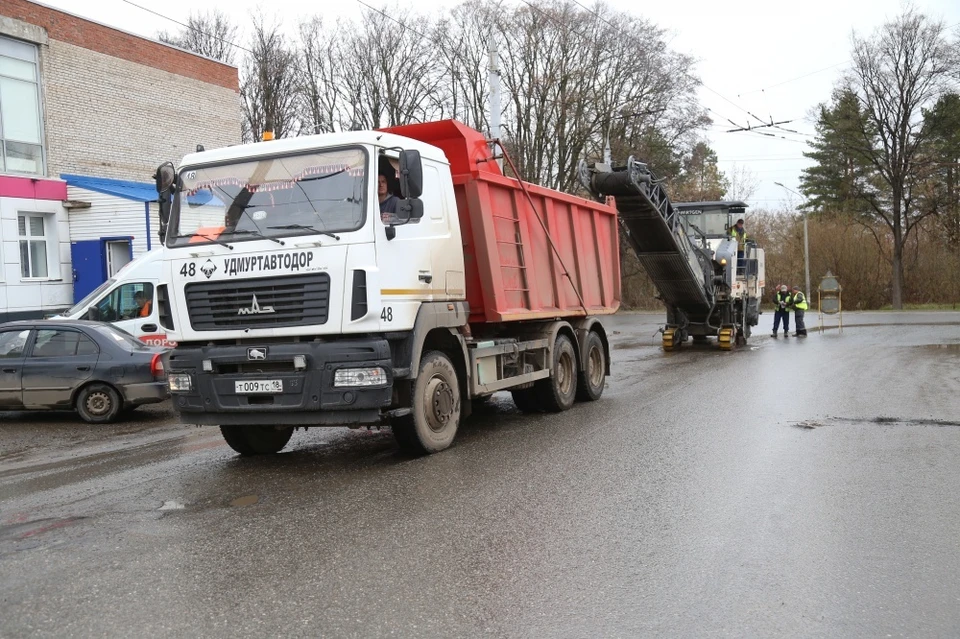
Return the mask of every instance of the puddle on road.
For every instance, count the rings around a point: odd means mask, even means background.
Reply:
[[[248,506],[256,504],[259,502],[259,497],[256,495],[245,495],[247,496],[240,497],[230,502],[230,506]]]
[[[816,428],[822,427],[824,425],[822,422],[809,420],[791,424],[795,427],[807,430],[812,430]]]
[[[945,344],[925,344],[918,347],[925,350],[938,351],[955,351],[960,352],[960,343],[949,343]]]
[[[870,419],[831,418],[824,420],[806,420],[789,424],[792,427],[804,430],[812,430],[829,425],[859,425],[870,424],[904,426],[960,427],[960,422],[944,420],[922,418],[877,417]]]
[[[54,530],[66,527],[85,519],[85,517],[69,517],[56,519],[50,518],[16,523],[8,525],[0,526],[0,539],[6,539],[23,540]]]
[[[629,341],[617,343],[614,344],[613,349],[616,350],[625,350],[643,347],[644,346],[652,346],[654,343],[647,343],[637,340],[632,340],[634,341]]]

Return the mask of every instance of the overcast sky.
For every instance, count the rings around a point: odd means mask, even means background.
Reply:
[[[834,84],[848,65],[852,32],[869,35],[881,24],[899,14],[906,5],[899,0],[813,0],[786,2],[751,0],[675,0],[671,2],[640,3],[635,0],[606,0],[615,9],[643,17],[669,32],[671,48],[697,58],[695,70],[702,80],[701,99],[715,121],[706,134],[711,146],[717,151],[721,169],[728,171],[735,165],[746,165],[759,181],[757,192],[748,203],[754,207],[777,209],[800,201],[773,183],[778,181],[798,191],[800,170],[810,163],[801,156],[814,128],[808,116],[817,103],[828,100]],[[152,37],[160,30],[177,31],[178,25],[129,4],[134,3],[183,22],[191,12],[219,8],[242,25],[258,7],[294,26],[303,17],[318,13],[328,18],[358,16],[364,9],[363,2],[378,8],[408,6],[422,12],[455,6],[460,0],[422,0],[386,4],[369,0],[167,0],[158,3],[145,0],[42,0],[46,4],[137,34]],[[747,111],[767,120],[791,120],[783,126],[808,135],[780,133],[786,139],[772,138],[752,133],[728,133],[730,119],[740,125],[755,123]],[[952,26],[955,35],[960,22],[960,0],[914,0],[915,8]],[[522,0],[504,0],[509,5],[521,4]],[[580,0],[580,4],[592,7],[590,0]]]

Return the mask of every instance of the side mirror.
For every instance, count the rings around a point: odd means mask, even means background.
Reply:
[[[404,225],[410,223],[417,223],[423,217],[424,209],[423,201],[416,199],[404,199],[398,201],[395,215],[395,225]]]
[[[161,195],[170,190],[174,183],[176,176],[176,172],[172,163],[168,161],[158,167],[154,176],[156,184],[156,191]]]
[[[159,225],[158,234],[161,245],[165,242],[166,229],[169,222],[171,207],[171,193],[176,180],[176,170],[172,163],[168,161],[162,164],[158,167],[154,176],[158,198],[158,206],[159,210],[158,214],[160,223]]]
[[[423,183],[423,174],[421,158],[418,150],[402,150],[399,156],[399,174],[401,195],[405,199],[410,198],[414,199],[419,198],[422,193]]]

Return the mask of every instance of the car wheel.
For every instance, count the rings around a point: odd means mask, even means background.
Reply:
[[[108,423],[115,420],[120,411],[122,402],[116,390],[107,384],[99,383],[93,383],[82,388],[77,397],[75,407],[82,419],[89,423]]]

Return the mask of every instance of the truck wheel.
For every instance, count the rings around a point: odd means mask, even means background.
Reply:
[[[235,452],[245,456],[277,453],[284,448],[289,441],[294,431],[294,427],[254,426],[249,425],[245,426],[221,426],[220,430],[225,441]]]
[[[438,452],[447,448],[452,444],[459,426],[461,411],[461,399],[457,373],[450,359],[440,351],[430,351],[422,357],[419,372],[415,381],[411,398],[411,414],[393,420],[392,429],[398,445],[406,452],[418,455]]]
[[[554,345],[552,373],[550,377],[536,381],[534,387],[541,407],[548,412],[559,412],[567,410],[572,407],[576,399],[577,385],[577,375],[576,354],[571,340],[566,335],[559,335]]]
[[[586,353],[584,370],[578,374],[577,399],[581,401],[597,401],[601,396],[604,389],[606,374],[606,359],[602,341],[597,333],[590,332],[586,341]]]
[[[114,421],[120,412],[122,403],[116,390],[107,384],[93,383],[82,388],[76,399],[76,409],[83,420],[89,423],[108,423]]]
[[[540,412],[540,407],[537,395],[534,388],[527,388],[511,391],[513,400],[518,410],[524,413],[533,413]]]

